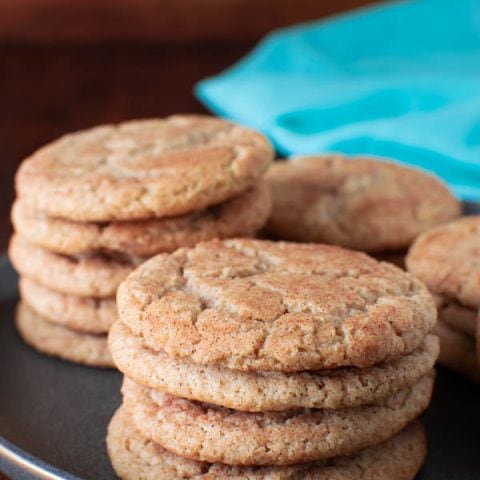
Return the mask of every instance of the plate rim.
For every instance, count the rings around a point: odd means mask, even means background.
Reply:
[[[67,472],[31,454],[8,440],[2,435],[0,435],[0,470],[16,479],[55,480],[82,480],[82,478]],[[6,254],[0,254],[0,272],[10,271],[14,272]]]
[[[82,480],[81,478],[60,469],[34,456],[10,442],[0,435],[0,467],[5,474],[14,476],[20,473],[22,478],[26,478],[46,480]]]
[[[0,434],[0,469],[8,475],[12,475],[16,478],[27,480],[82,480],[82,478],[67,472],[37,457],[18,447]],[[462,202],[464,207],[463,215],[471,215],[480,214],[480,202]],[[6,253],[0,253],[0,272],[6,269],[13,269]]]

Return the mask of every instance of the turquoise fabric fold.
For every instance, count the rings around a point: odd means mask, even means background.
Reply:
[[[245,58],[233,67],[217,76],[202,81],[194,88],[198,98],[216,114],[259,129],[269,136],[281,155],[292,155],[337,152],[385,157],[432,171],[447,181],[456,195],[465,200],[480,201],[480,0],[413,0],[382,4],[326,20],[277,31],[269,35]]]

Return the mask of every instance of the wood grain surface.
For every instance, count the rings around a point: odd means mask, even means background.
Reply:
[[[367,3],[367,0],[298,0],[294,2],[275,0],[74,0],[0,0],[0,252],[5,249],[11,232],[9,212],[13,196],[13,179],[15,170],[22,159],[40,146],[64,133],[106,122],[115,122],[133,118],[159,116],[184,112],[203,112],[203,108],[192,96],[192,87],[197,81],[229,66],[247,52],[263,34],[272,28],[322,16]]]

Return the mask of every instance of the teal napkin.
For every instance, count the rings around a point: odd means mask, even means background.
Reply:
[[[271,138],[280,153],[285,155],[336,152],[382,156],[432,171],[447,181],[458,196],[466,200],[480,201],[480,0],[418,0],[382,4],[331,19],[277,31],[269,35],[245,58],[224,73],[200,82],[196,87],[196,95],[215,113],[261,130]]]

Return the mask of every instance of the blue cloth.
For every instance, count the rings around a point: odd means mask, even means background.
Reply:
[[[226,72],[201,82],[196,87],[196,95],[215,113],[261,130],[270,137],[281,154],[307,154],[323,152],[343,152],[347,154],[367,154],[386,157],[433,171],[446,180],[457,195],[464,199],[480,201],[480,0],[416,0],[383,4],[326,20],[277,31],[269,35],[245,58]]]

